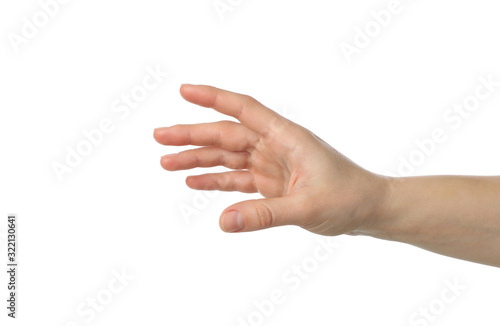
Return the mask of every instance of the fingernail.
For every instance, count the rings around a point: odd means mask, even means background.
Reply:
[[[223,219],[222,224],[224,232],[234,232],[243,229],[245,225],[244,226],[244,221],[243,217],[240,212],[236,211],[232,211],[227,213],[223,216]]]

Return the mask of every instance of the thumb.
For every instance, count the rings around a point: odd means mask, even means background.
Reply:
[[[223,231],[228,232],[242,232],[259,230],[277,226],[290,225],[297,225],[300,215],[299,206],[294,198],[289,195],[284,197],[280,197],[245,201],[235,204],[225,209],[220,218],[220,226]]]

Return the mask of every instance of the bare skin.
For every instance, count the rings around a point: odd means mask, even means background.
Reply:
[[[226,208],[220,218],[220,228],[226,232],[245,232],[285,225],[296,225],[314,233],[331,236],[343,234],[356,235],[367,235],[383,239],[404,242],[438,253],[462,259],[500,267],[500,177],[433,176],[429,177],[392,178],[375,174],[358,166],[308,130],[288,120],[248,96],[202,85],[182,85],[180,92],[187,101],[205,107],[212,108],[223,114],[236,118],[239,122],[226,121],[188,125],[178,125],[156,129],[153,136],[159,144],[175,146],[194,145],[201,147],[162,157],[161,166],[170,171],[191,169],[197,167],[225,166],[233,171],[189,176],[185,183],[192,189],[207,190],[236,191],[250,193],[258,192],[265,198],[240,202]]]

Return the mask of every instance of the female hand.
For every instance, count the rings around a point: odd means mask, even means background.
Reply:
[[[188,125],[178,125],[156,129],[153,136],[160,144],[177,146],[196,145],[201,147],[162,157],[161,162],[162,167],[171,171],[203,167],[224,166],[234,171],[215,173],[187,177],[186,182],[190,188],[201,190],[237,191],[249,193],[258,192],[266,199],[250,200],[232,205],[225,209],[220,218],[220,227],[227,232],[253,231],[283,225],[296,225],[313,232],[324,235],[337,235],[367,228],[376,221],[378,213],[382,207],[387,186],[386,178],[366,171],[348,159],[311,132],[274,112],[251,97],[207,86],[182,85],[180,92],[187,101],[205,107],[212,108],[223,114],[236,118],[240,123],[225,121]]]

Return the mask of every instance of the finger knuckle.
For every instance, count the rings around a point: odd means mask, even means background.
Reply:
[[[219,186],[220,184],[221,189],[230,191],[234,190],[236,185],[235,183],[235,179],[231,174],[227,173],[223,173],[219,176],[221,176]]]
[[[254,103],[258,101],[253,97],[249,95],[244,95],[244,100],[245,102],[251,104],[249,103]]]
[[[255,206],[257,221],[259,227],[262,228],[268,228],[274,226],[274,220],[272,212],[270,208],[266,205],[262,203],[259,203],[261,204]]]
[[[277,115],[273,117],[270,122],[270,131],[274,133],[279,133],[286,129],[288,126],[288,121],[284,118],[278,115]]]

